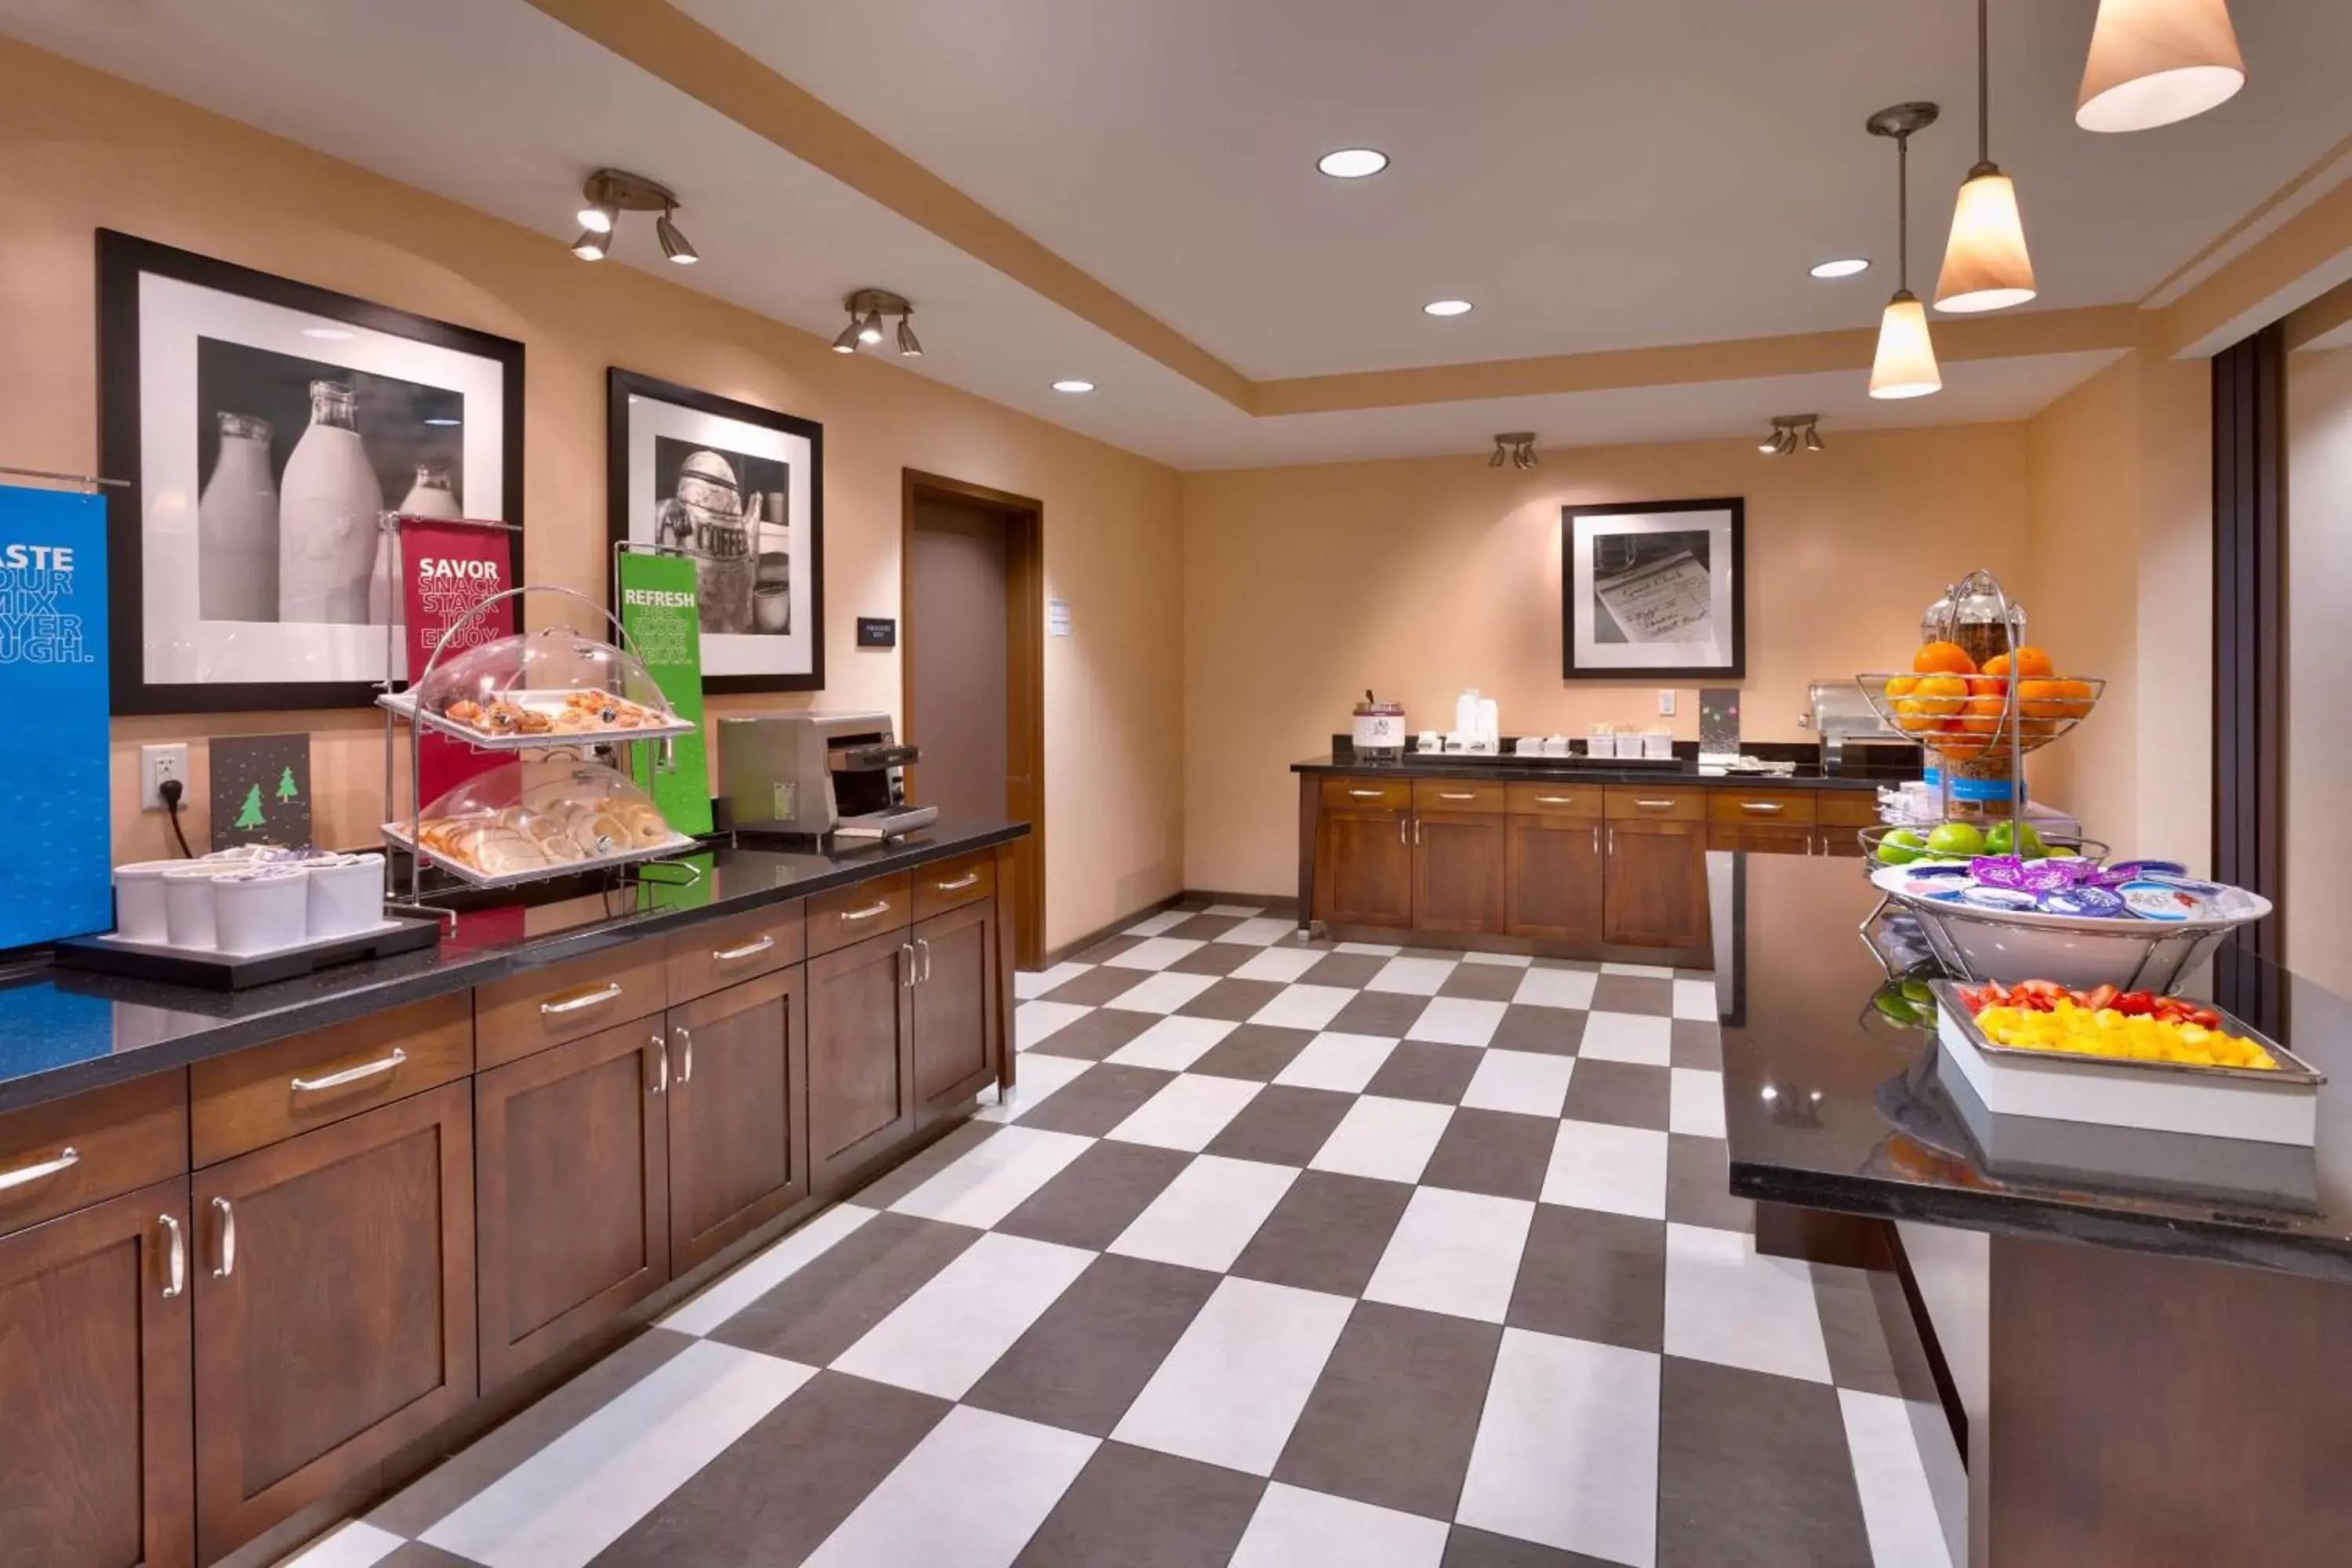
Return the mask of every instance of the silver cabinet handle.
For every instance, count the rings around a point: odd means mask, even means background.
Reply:
[[[1592,843],[1593,852],[1597,855],[1601,851],[1601,829],[1599,824],[1595,824],[1592,829]]]
[[[1785,803],[1757,801],[1744,801],[1739,804],[1744,812],[1771,815],[1778,815],[1786,810]]]
[[[901,942],[898,951],[901,971],[900,984],[903,989],[910,989],[917,984],[916,953],[912,942]]]
[[[215,1279],[227,1279],[233,1276],[236,1265],[236,1232],[233,1207],[229,1199],[222,1196],[216,1196],[210,1201],[216,1216],[218,1243],[218,1262],[212,1272]]]
[[[624,986],[615,981],[595,990],[583,993],[559,1002],[541,1003],[539,1010],[543,1016],[557,1016],[574,1013],[614,1000],[623,995]]]
[[[407,1059],[404,1048],[394,1047],[386,1057],[316,1079],[292,1078],[289,1087],[295,1091],[320,1091],[341,1087],[394,1070]]]
[[[1423,843],[1423,832],[1422,821],[1417,817],[1413,820],[1413,843],[1417,847]]]
[[[68,1170],[78,1163],[80,1157],[76,1147],[67,1146],[52,1159],[24,1166],[0,1174],[0,1191],[6,1191],[36,1182]]]
[[[671,1032],[680,1047],[680,1059],[677,1083],[682,1086],[690,1082],[693,1071],[693,1047],[689,1029],[683,1026],[675,1026]]]
[[[1476,797],[1473,792],[1439,792],[1440,798],[1448,801],[1474,801]]]
[[[965,889],[976,885],[980,879],[980,873],[974,869],[955,879],[935,883],[935,889],[941,892],[952,892]]]
[[[1384,792],[1379,789],[1350,788],[1348,793],[1351,798],[1378,800],[1383,797]]]
[[[158,1215],[158,1222],[163,1228],[166,1237],[166,1262],[167,1282],[161,1293],[163,1300],[178,1299],[185,1290],[187,1258],[184,1233],[180,1220],[172,1214]]]
[[[1538,804],[1562,805],[1573,804],[1574,797],[1566,795],[1541,795],[1536,797]]]
[[[710,957],[716,963],[730,963],[755,956],[772,950],[777,945],[773,935],[763,935],[753,941],[735,947],[712,951]]]
[[[877,918],[890,911],[892,905],[886,897],[861,910],[844,912],[838,917],[844,923],[862,921]]]
[[[1637,798],[1634,803],[1638,808],[1645,810],[1671,810],[1675,803],[1671,800],[1644,799]]]
[[[1398,821],[1400,843],[1402,847],[1410,847],[1408,819],[1401,816]]]
[[[931,955],[930,945],[927,939],[917,938],[914,943],[919,962],[919,984],[928,983],[931,977]]]
[[[649,1037],[649,1045],[656,1054],[656,1077],[649,1092],[657,1096],[667,1092],[670,1076],[667,1039],[663,1036],[656,1035]]]

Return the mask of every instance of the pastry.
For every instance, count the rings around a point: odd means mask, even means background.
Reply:
[[[667,844],[672,837],[670,828],[656,808],[642,802],[617,800],[607,804],[607,814],[621,823],[625,832],[627,844],[634,848],[652,848]]]

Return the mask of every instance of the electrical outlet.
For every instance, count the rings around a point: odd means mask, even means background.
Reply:
[[[140,752],[141,775],[141,802],[142,810],[165,810],[159,786],[166,780],[179,780],[184,787],[182,805],[188,804],[185,793],[189,779],[189,747],[184,743],[142,745]]]
[[[1676,711],[1676,692],[1672,689],[1660,689],[1657,696],[1657,711],[1660,716],[1673,717]]]

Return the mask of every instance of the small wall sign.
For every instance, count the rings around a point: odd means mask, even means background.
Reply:
[[[897,624],[895,618],[861,616],[856,618],[856,641],[859,647],[877,648],[889,648],[897,647]]]
[[[1071,607],[1068,599],[1054,598],[1047,601],[1047,636],[1066,637],[1072,635]]]
[[[209,742],[211,848],[219,850],[244,845],[271,845],[285,847],[308,847],[312,842],[310,738],[307,733],[217,738]]]

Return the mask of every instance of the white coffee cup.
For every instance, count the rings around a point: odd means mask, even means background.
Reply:
[[[383,859],[380,854],[334,856],[307,862],[309,940],[315,942],[367,932],[383,922]]]
[[[115,868],[112,875],[116,901],[116,936],[124,941],[161,944],[168,941],[163,878],[168,871],[184,867],[186,862],[166,860],[131,863]]]
[[[166,939],[171,946],[209,951],[217,945],[214,879],[221,874],[219,866],[188,864],[165,871],[163,880],[166,922]]]
[[[294,865],[271,865],[217,874],[213,878],[218,950],[231,954],[250,955],[302,945],[308,937],[308,869]]]

